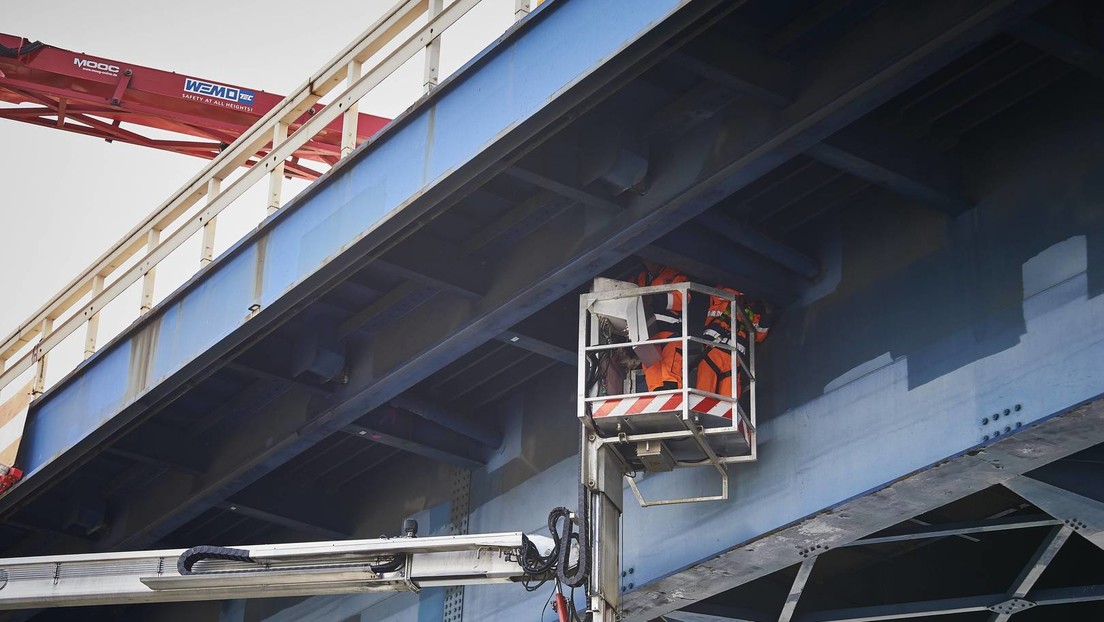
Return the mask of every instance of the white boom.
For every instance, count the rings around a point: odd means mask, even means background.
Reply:
[[[0,609],[138,603],[350,593],[374,591],[417,591],[423,587],[516,582],[528,578],[518,561],[525,534],[509,533],[414,538],[410,537],[233,547],[205,547],[207,554],[195,554],[196,549],[183,549],[0,559]],[[551,554],[554,540],[541,536],[527,536],[543,556]],[[179,567],[183,556],[191,559],[190,569]]]

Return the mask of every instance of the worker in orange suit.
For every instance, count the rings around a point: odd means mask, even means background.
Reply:
[[[738,323],[736,333],[737,341],[735,354],[726,349],[709,347],[703,355],[697,367],[696,385],[698,389],[732,398],[732,364],[734,355],[747,357],[748,330],[742,323]],[[704,338],[720,343],[729,344],[732,333],[732,321],[730,300],[717,296],[711,296],[703,334]],[[753,325],[756,343],[760,343],[766,338],[769,328],[765,326],[764,315],[761,304],[746,299],[742,292],[722,286],[716,288],[735,294],[736,304],[740,306]],[[740,398],[746,389],[745,373],[737,371],[737,389],[736,396]]]
[[[668,292],[644,296],[645,308],[655,320],[649,327],[649,338],[654,339],[662,339],[682,335],[682,323],[681,318],[683,303],[681,292]],[[678,389],[682,387],[682,352],[681,343],[670,342],[656,345],[661,346],[660,361],[651,365],[643,365],[645,378],[649,391]],[[639,286],[644,287],[686,282],[688,278],[677,269],[650,261],[643,261],[644,268],[632,281]]]

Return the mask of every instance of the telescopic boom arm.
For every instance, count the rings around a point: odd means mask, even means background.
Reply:
[[[0,609],[8,609],[313,595],[379,591],[416,591],[425,587],[518,582],[537,579],[520,564],[526,548],[532,544],[539,555],[551,555],[556,547],[552,538],[514,533],[428,537],[410,537],[233,547],[220,547],[19,558],[0,560]]]

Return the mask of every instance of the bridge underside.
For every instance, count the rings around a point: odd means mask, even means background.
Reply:
[[[1104,59],[1094,39],[1099,10],[1093,2],[1026,0],[883,1],[605,2],[549,2],[375,141],[331,173],[34,405],[26,442],[30,476],[0,500],[2,556],[379,535],[414,514],[427,532],[541,530],[548,508],[575,504],[575,298],[594,276],[624,277],[637,269],[636,256],[675,265],[700,282],[733,286],[773,303],[777,319],[760,361],[760,462],[734,470],[734,499],[709,506],[625,510],[626,615],[630,620],[846,620],[947,615],[949,620],[1085,618],[1100,614],[1102,512],[1100,396],[1104,393],[1104,169]],[[42,612],[37,618],[296,620],[440,619],[446,596],[424,595]],[[470,620],[535,615],[545,598],[506,588],[468,588],[461,604]],[[702,474],[675,473],[641,478],[652,496],[714,487]]]

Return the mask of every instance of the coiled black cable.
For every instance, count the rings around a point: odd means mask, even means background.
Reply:
[[[256,563],[248,550],[214,546],[197,546],[186,550],[177,558],[177,568],[179,573],[184,576],[194,574],[192,570],[195,564],[201,561],[210,559],[251,563]]]
[[[586,510],[587,491],[585,487],[580,486],[580,511],[577,517],[579,528],[577,532],[571,517],[571,511],[564,507],[554,508],[548,515],[547,525],[554,546],[547,556],[541,555],[539,550],[528,538],[523,536],[523,543],[519,558],[520,564],[527,575],[541,578],[541,583],[531,587],[527,585],[527,589],[534,590],[544,583],[549,572],[553,572],[560,583],[573,588],[583,586],[588,578],[589,568]],[[573,544],[578,548],[578,559],[572,559],[571,550]]]
[[[391,561],[380,564],[369,566],[372,571],[377,574],[381,574],[396,571],[404,566],[406,561],[406,555],[396,555]]]
[[[580,587],[585,584],[589,573],[589,550],[587,518],[588,514],[587,502],[588,496],[585,486],[579,485],[579,511],[578,515],[579,531],[575,533],[569,514],[565,518],[562,533],[558,541],[559,547],[556,574],[561,583],[572,588]],[[572,541],[578,546],[578,558],[574,566],[574,572],[569,575],[568,571],[572,566],[570,558],[570,552]],[[553,526],[553,519],[550,515],[550,532]]]
[[[212,560],[235,561],[247,563],[258,563],[251,555],[248,550],[205,545],[190,548],[183,552],[177,559],[177,570],[182,576],[198,574],[192,570],[196,563],[205,560]],[[405,565],[407,556],[401,554],[393,556],[390,561],[368,566],[373,573],[380,574],[397,571]],[[318,568],[325,567],[319,565],[311,568]]]

